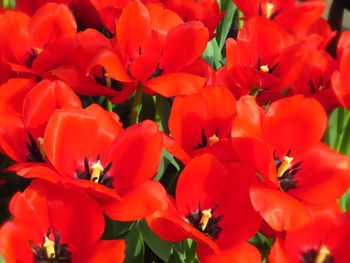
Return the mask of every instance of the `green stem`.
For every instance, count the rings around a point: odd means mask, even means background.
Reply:
[[[108,99],[110,98],[106,98],[106,110],[110,112],[113,112],[113,103]]]
[[[140,106],[142,91],[142,85],[139,85],[136,90],[134,97],[132,106],[131,111],[130,121],[130,125],[136,124],[137,122],[137,118],[140,110]]]
[[[156,123],[161,124],[161,95],[157,94],[155,98],[155,115],[154,119]]]
[[[249,95],[254,96],[252,97],[256,98],[259,92],[259,89],[258,88],[254,88],[250,91]]]

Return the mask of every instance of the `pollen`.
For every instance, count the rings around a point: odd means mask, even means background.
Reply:
[[[211,209],[207,209],[209,210],[203,210],[202,212],[202,216],[200,220],[200,225],[203,232],[206,228],[209,220],[212,216],[211,211]]]
[[[274,8],[274,4],[270,3],[266,3],[265,8],[265,16],[268,18],[270,18],[272,14],[272,12]]]
[[[101,171],[102,173],[104,169],[100,162],[100,160],[97,161],[97,162],[91,165],[91,167],[92,171],[90,180],[94,182],[98,182],[101,174]]]
[[[112,86],[112,81],[111,76],[107,73],[104,74],[104,75],[106,83],[106,87],[111,88]]]
[[[48,259],[54,259],[56,257],[55,246],[55,242],[51,240],[47,237],[45,235],[45,241],[43,245],[44,249],[45,249],[46,255]]]
[[[330,254],[330,252],[324,244],[319,251],[315,260],[315,263],[323,263],[325,260]]]
[[[218,136],[216,134],[212,135],[208,140],[208,143],[210,146],[215,144],[216,143],[220,140]]]
[[[262,65],[264,66],[260,66],[260,71],[266,72],[270,72],[269,71],[268,65]]]
[[[38,137],[37,139],[39,143],[39,150],[43,160],[47,159],[46,158],[46,153],[44,147],[44,139],[42,137]]]
[[[293,157],[284,156],[283,159],[283,160],[277,172],[279,178],[280,177],[285,173],[283,172],[287,171],[291,166],[291,164],[293,160]]]

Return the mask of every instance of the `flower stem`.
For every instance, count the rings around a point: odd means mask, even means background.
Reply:
[[[106,110],[110,112],[114,111],[113,110],[113,103],[108,99],[110,98],[106,98]]]
[[[140,106],[142,91],[142,85],[139,85],[136,90],[134,97],[132,106],[131,111],[130,121],[130,125],[136,124],[137,122],[138,115],[140,111]]]

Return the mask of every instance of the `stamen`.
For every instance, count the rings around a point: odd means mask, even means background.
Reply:
[[[101,173],[104,169],[100,162],[100,160],[97,161],[97,162],[91,165],[92,172],[90,181],[96,182],[98,183]]]
[[[266,3],[265,8],[265,16],[268,18],[270,18],[272,14],[272,12],[274,8],[274,4],[270,3]]]
[[[39,150],[41,155],[44,161],[46,158],[46,153],[44,147],[44,139],[42,137],[38,137],[37,139],[39,143]]]
[[[330,252],[324,244],[319,251],[317,256],[315,260],[315,263],[323,263],[325,260],[330,254]]]
[[[220,140],[219,137],[215,134],[213,135],[208,139],[209,145],[209,146],[213,145],[219,141]]]
[[[260,71],[266,72],[270,72],[269,71],[268,65],[262,65],[264,66],[260,66]]]
[[[203,232],[206,228],[209,220],[212,216],[211,211],[211,209],[207,209],[209,210],[203,210],[202,212],[202,216],[200,220],[200,225]]]
[[[55,242],[51,240],[46,236],[45,237],[45,241],[43,245],[43,246],[45,249],[46,254],[48,259],[54,259],[56,257],[55,246]]]
[[[112,80],[109,74],[107,73],[104,74],[104,75],[106,83],[106,87],[111,88],[112,86]]]
[[[284,173],[286,171],[291,167],[291,162],[293,161],[293,157],[284,156],[283,159],[283,160],[277,171],[278,177],[281,177]]]

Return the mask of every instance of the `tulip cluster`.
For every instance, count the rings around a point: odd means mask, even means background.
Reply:
[[[0,8],[0,153],[11,161],[5,172],[24,178],[27,185],[25,189],[14,194],[9,203],[10,218],[0,225],[0,262],[105,263],[111,262],[240,263],[350,263],[350,215],[338,201],[350,188],[350,158],[337,150],[328,138],[329,114],[338,106],[350,108],[350,32],[334,32],[322,15],[326,6],[323,0],[296,1],[292,0],[124,0],[118,1],[96,0],[17,0],[14,10]],[[0,189],[8,188],[7,177],[0,177]],[[337,40],[336,50],[331,54],[327,49],[330,43]]]

